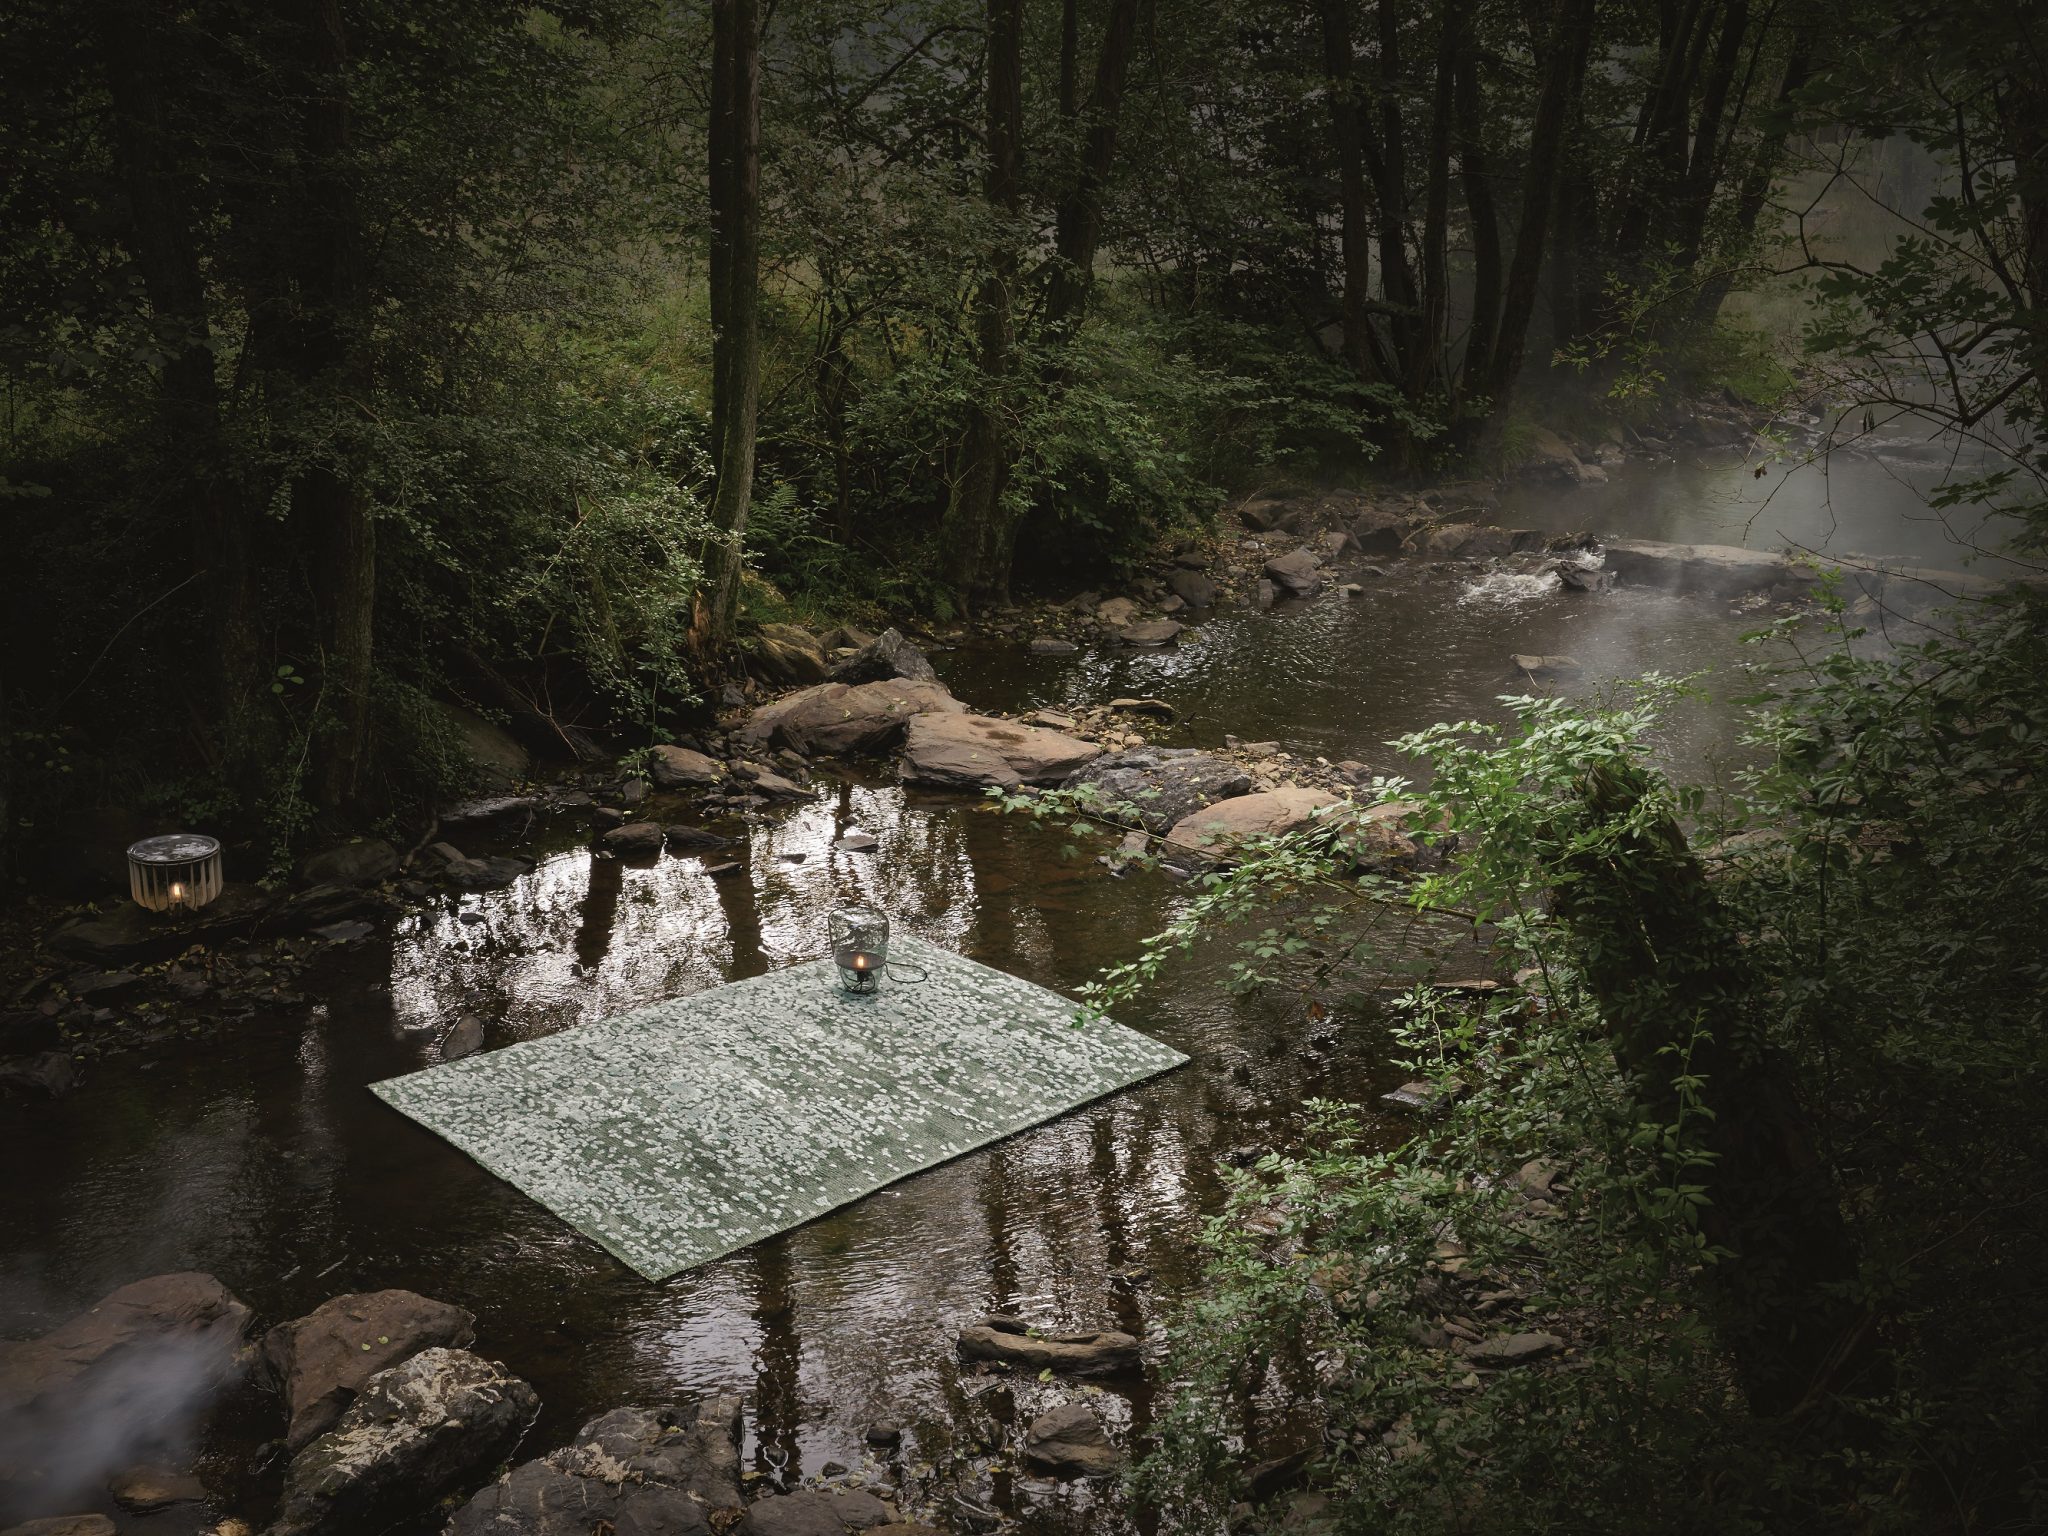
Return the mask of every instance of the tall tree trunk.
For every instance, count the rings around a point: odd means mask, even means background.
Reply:
[[[1681,190],[1674,203],[1672,238],[1680,264],[1689,266],[1697,260],[1716,189],[1720,181],[1723,143],[1736,132],[1739,122],[1727,120],[1730,96],[1746,45],[1761,48],[1768,42],[1768,24],[1753,42],[1750,37],[1748,0],[1730,0],[1724,15],[1719,42],[1705,77]]]
[[[1344,355],[1357,377],[1369,379],[1376,375],[1370,316],[1370,206],[1363,151],[1363,132],[1356,84],[1351,12],[1353,0],[1319,0],[1325,78],[1329,85],[1332,136],[1339,167],[1341,265],[1342,269],[1341,332]]]
[[[1519,230],[1503,293],[1500,327],[1481,391],[1491,400],[1496,416],[1503,410],[1521,369],[1535,301],[1569,107],[1570,83],[1582,74],[1591,36],[1594,0],[1555,0],[1543,65],[1543,85],[1532,127]]]
[[[1006,596],[1014,537],[1014,516],[1008,504],[1011,444],[1005,416],[1014,347],[1012,301],[1017,269],[1011,229],[996,232],[976,301],[976,349],[981,388],[972,406],[941,534],[947,576],[964,603],[971,606],[985,598]],[[1022,77],[1021,0],[986,0],[987,56],[985,198],[1006,224],[1015,216],[1022,192]]]
[[[1749,241],[1766,203],[1794,123],[1797,97],[1809,80],[1813,47],[1810,29],[1803,26],[1795,31],[1778,93],[1765,118],[1759,143],[1752,153],[1734,208],[1731,244]],[[1736,274],[1734,262],[1723,259],[1697,293],[1690,318],[1693,327],[1711,326],[1733,285]]]
[[[1501,236],[1494,198],[1492,163],[1485,146],[1478,53],[1469,35],[1460,47],[1454,89],[1460,179],[1467,206],[1473,250],[1472,311],[1457,388],[1459,411],[1469,394],[1484,392],[1498,331],[1502,278]]]
[[[115,123],[114,158],[131,219],[128,233],[147,295],[171,357],[163,368],[158,409],[165,481],[185,504],[207,642],[212,749],[223,781],[239,791],[252,790],[257,769],[258,669],[255,587],[246,515],[228,464],[211,336],[210,306],[197,251],[196,222],[168,117],[163,72],[173,54],[168,34],[177,19],[154,0],[139,0],[110,9],[103,19],[108,85]]]
[[[1085,113],[1087,134],[1077,172],[1055,211],[1055,257],[1047,292],[1045,316],[1050,337],[1056,341],[1070,333],[1083,315],[1093,280],[1093,268],[1101,236],[1103,191],[1113,165],[1120,115],[1137,28],[1139,0],[1113,0]]]
[[[1449,171],[1454,115],[1454,85],[1466,16],[1465,0],[1447,0],[1438,19],[1439,31],[1428,148],[1423,233],[1421,247],[1418,333],[1409,375],[1409,394],[1417,398],[1437,388],[1444,380],[1445,333],[1449,303],[1448,247]]]
[[[294,492],[295,507],[310,529],[310,563],[322,652],[324,697],[334,713],[335,733],[316,756],[318,796],[330,807],[352,804],[362,792],[369,759],[377,541],[369,509],[352,480],[348,434],[337,425],[363,392],[357,331],[361,323],[361,234],[349,160],[352,132],[347,40],[339,0],[306,0],[307,95],[297,273],[300,319],[295,340],[301,404],[325,419],[312,461],[300,474]]]
[[[710,294],[713,341],[712,431],[715,479],[703,579],[693,624],[693,641],[700,655],[709,657],[729,642],[737,608],[755,461],[758,403],[760,23],[758,0],[713,0],[712,90],[708,138],[710,207]]]

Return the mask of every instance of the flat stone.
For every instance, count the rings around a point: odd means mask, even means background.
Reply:
[[[1535,681],[1553,680],[1578,675],[1582,669],[1578,661],[1570,656],[1553,655],[1516,654],[1510,657],[1511,664]]]
[[[894,1518],[884,1502],[869,1492],[850,1490],[809,1490],[765,1498],[751,1506],[738,1529],[742,1536],[842,1536],[879,1527]]]
[[[994,1314],[962,1330],[956,1344],[961,1355],[966,1359],[998,1361],[1035,1373],[1042,1371],[1081,1376],[1117,1374],[1139,1368],[1138,1339],[1113,1329],[1061,1334],[1036,1334],[1022,1318]]]
[[[1129,597],[1116,597],[1102,602],[1095,608],[1095,616],[1100,623],[1112,629],[1121,629],[1133,623],[1139,611],[1139,604]]]
[[[1106,1475],[1115,1471],[1121,1460],[1098,1416],[1083,1402],[1067,1402],[1039,1415],[1028,1427],[1022,1450],[1024,1462],[1069,1478]]]
[[[1282,835],[1309,825],[1317,810],[1340,803],[1337,797],[1324,791],[1293,785],[1286,785],[1267,791],[1224,799],[1185,817],[1166,832],[1168,843],[1183,850],[1215,857],[1224,856],[1252,839]]]
[[[1399,1112],[1420,1117],[1433,1113],[1437,1106],[1437,1098],[1432,1084],[1416,1080],[1380,1096],[1380,1102]]]
[[[1112,699],[1108,706],[1111,710],[1152,716],[1164,720],[1172,720],[1176,713],[1174,707],[1165,701],[1154,697],[1126,697]]]
[[[843,850],[857,852],[873,851],[878,845],[878,839],[872,834],[858,830],[850,830],[836,840],[834,846]]]
[[[509,820],[538,812],[543,806],[539,797],[532,795],[504,795],[461,801],[438,810],[438,820],[444,828],[484,825]]]
[[[774,682],[797,685],[821,683],[827,678],[829,664],[819,640],[800,627],[786,624],[767,624],[761,626],[749,647],[750,670]]]
[[[1069,655],[1076,654],[1080,648],[1074,642],[1056,637],[1036,637],[1029,642],[1028,649],[1032,654],[1043,655]]]
[[[826,683],[773,702],[753,712],[741,734],[746,742],[789,748],[811,756],[882,751],[900,742],[911,719],[930,714],[966,713],[966,707],[937,682],[892,679],[864,684]]]
[[[671,744],[654,747],[647,762],[648,775],[655,785],[665,789],[714,786],[726,777],[726,767],[716,759],[689,748]]]
[[[534,860],[516,855],[495,855],[486,859],[463,859],[446,866],[445,874],[450,883],[463,890],[478,892],[507,888],[535,867]]]
[[[172,953],[180,946],[176,930],[153,922],[149,913],[124,898],[118,906],[103,914],[78,919],[57,930],[49,940],[50,949],[67,957],[107,964]]]
[[[1726,596],[1739,596],[1785,584],[1809,591],[1819,583],[1820,571],[1772,552],[1725,545],[1668,543],[1633,539],[1612,539],[1603,542],[1606,566],[1623,583]]]
[[[1468,1346],[1464,1352],[1465,1358],[1477,1365],[1507,1368],[1534,1362],[1560,1353],[1565,1347],[1565,1340],[1553,1334],[1540,1331],[1529,1331],[1487,1338]]]
[[[600,842],[607,851],[624,858],[653,858],[661,853],[666,843],[667,835],[665,828],[653,822],[631,822],[603,833]]]
[[[117,1527],[112,1519],[102,1514],[90,1513],[40,1518],[0,1530],[0,1536],[117,1536]]]
[[[313,930],[313,936],[329,943],[344,943],[353,942],[369,936],[373,931],[372,924],[360,919],[353,919],[321,926]]]
[[[733,839],[706,828],[682,824],[673,824],[663,828],[665,845],[669,851],[679,853],[692,853],[726,848]]]
[[[1056,784],[1103,750],[1098,746],[1058,732],[1014,722],[963,713],[922,715],[913,719],[906,734],[902,771],[906,782],[946,788],[1017,787],[1022,784]]]
[[[1117,630],[1117,638],[1123,644],[1135,647],[1155,647],[1173,643],[1186,627],[1171,618],[1132,623]]]
[[[442,1039],[440,1052],[442,1061],[453,1061],[474,1054],[484,1047],[484,1034],[482,1020],[472,1015],[466,1015],[457,1019]]]
[[[206,1490],[196,1477],[169,1467],[146,1465],[130,1468],[117,1474],[107,1481],[108,1492],[123,1509],[134,1514],[150,1514],[179,1504],[204,1503],[207,1497]]]
[[[372,1376],[431,1346],[466,1347],[474,1340],[474,1316],[465,1309],[399,1288],[336,1296],[303,1317],[274,1326],[263,1336],[260,1359],[285,1401],[288,1415],[286,1446],[295,1451],[333,1425]],[[455,1027],[474,1026],[481,1045],[481,1021],[465,1016]]]

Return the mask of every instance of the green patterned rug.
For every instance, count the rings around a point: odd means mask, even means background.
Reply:
[[[807,1221],[908,1176],[1186,1062],[1182,1053],[1106,1019],[1075,1026],[1076,1004],[1054,992],[902,935],[892,943],[891,965],[927,971],[924,983],[888,981],[872,999],[843,994],[828,961],[801,965],[371,1085],[377,1094],[552,1211],[650,1280],[660,1280]]]

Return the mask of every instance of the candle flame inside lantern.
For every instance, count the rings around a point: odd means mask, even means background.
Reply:
[[[173,881],[169,887],[169,898],[174,903],[181,903],[185,899],[186,889],[184,883]]]

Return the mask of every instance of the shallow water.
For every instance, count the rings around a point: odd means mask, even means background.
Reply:
[[[1219,1157],[1298,1141],[1304,1099],[1367,1096],[1398,1081],[1379,1032],[1362,1012],[1311,1018],[1298,997],[1239,998],[1225,990],[1221,955],[1187,965],[1124,1020],[1190,1053],[1191,1066],[981,1151],[661,1286],[647,1283],[366,1091],[364,1084],[430,1063],[437,1030],[460,1012],[482,1015],[493,1047],[820,954],[825,909],[858,892],[924,937],[1069,993],[1168,919],[1186,889],[1155,873],[1115,879],[1053,832],[975,805],[854,778],[752,831],[745,879],[712,880],[694,858],[636,867],[594,858],[565,823],[534,871],[508,890],[441,905],[324,959],[305,987],[320,1003],[274,1013],[195,1048],[109,1060],[68,1100],[1,1115],[0,1333],[32,1333],[131,1278],[186,1267],[214,1272],[271,1323],[346,1290],[407,1286],[476,1312],[479,1349],[534,1381],[546,1406],[525,1450],[536,1454],[606,1407],[728,1389],[746,1394],[749,1469],[782,1484],[838,1461],[901,1487],[911,1507],[939,1506],[957,1490],[1048,1528],[1106,1528],[1087,1488],[1015,1481],[1003,1470],[1011,1423],[1059,1389],[962,1375],[950,1345],[959,1323],[996,1308],[1073,1326],[1115,1325],[1151,1338],[1199,1273],[1193,1235],[1222,1198]],[[1216,613],[1170,651],[1049,658],[971,649],[938,657],[945,679],[973,706],[1011,710],[1155,693],[1182,712],[1172,742],[1277,739],[1298,752],[1411,772],[1387,742],[1439,719],[1501,716],[1501,693],[1527,691],[1509,653],[1568,653],[1584,663],[1581,691],[1649,669],[1708,676],[1720,698],[1681,710],[1665,743],[1672,764],[1693,777],[1725,771],[1740,636],[1759,621],[1720,602],[1633,591],[1579,596],[1478,571],[1429,575],[1394,565],[1357,597]],[[1748,470],[1725,463],[1632,470],[1604,489],[1516,498],[1506,520],[1732,542],[1729,506]],[[1925,557],[1911,492],[1881,476],[1857,513],[1858,548]],[[218,1430],[208,1465],[224,1493],[275,1420],[252,1412]],[[1108,1416],[1141,1431],[1152,1407],[1142,1382],[1105,1395]],[[894,1460],[876,1460],[860,1433],[876,1417],[900,1420],[909,1434]],[[869,854],[830,847],[854,826],[880,839]],[[259,1515],[268,1482],[237,1490]]]

